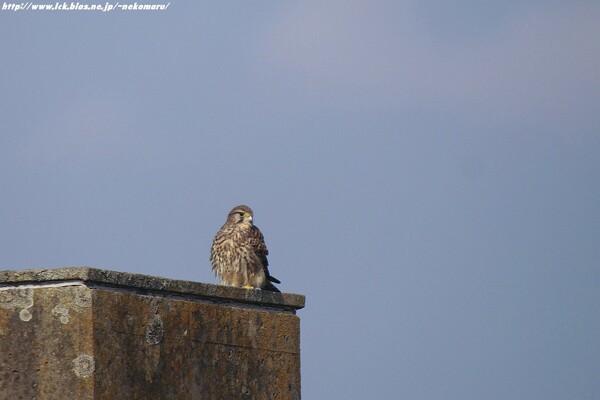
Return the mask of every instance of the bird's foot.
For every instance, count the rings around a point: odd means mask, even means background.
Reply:
[[[255,289],[253,286],[249,285],[245,285],[243,286],[242,287],[242,288],[249,289]]]

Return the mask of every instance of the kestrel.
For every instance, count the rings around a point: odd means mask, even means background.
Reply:
[[[257,288],[277,292],[281,292],[272,284],[281,282],[269,274],[267,255],[269,254],[263,236],[258,227],[253,225],[253,210],[244,204],[233,208],[229,213],[225,223],[216,235],[212,243],[210,260],[212,265],[212,269],[219,279],[222,285],[248,288],[249,289]]]

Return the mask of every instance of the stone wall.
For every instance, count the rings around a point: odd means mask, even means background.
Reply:
[[[0,398],[5,399],[253,399],[300,399],[300,326],[296,311],[304,306],[304,296],[228,287],[88,268],[62,268],[0,272]]]

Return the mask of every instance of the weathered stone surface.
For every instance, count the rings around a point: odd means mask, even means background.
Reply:
[[[300,365],[299,320],[294,311],[304,306],[304,297],[299,295],[271,293],[86,268],[65,268],[0,272],[0,394],[9,399],[300,399]]]
[[[91,290],[83,286],[38,288],[20,288],[0,289],[0,388],[1,398],[12,399],[57,399],[66,398],[93,399],[94,381],[84,372],[90,367],[84,367],[85,361],[93,358],[93,331],[91,303],[75,302],[77,298],[90,299]]]

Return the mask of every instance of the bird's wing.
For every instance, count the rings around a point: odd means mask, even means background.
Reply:
[[[265,243],[264,237],[258,227],[253,226],[250,232],[248,239],[251,244],[255,250],[255,254],[261,259],[263,268],[268,281],[277,283],[281,283],[279,280],[270,275],[268,268],[268,261],[267,256],[269,252]]]

